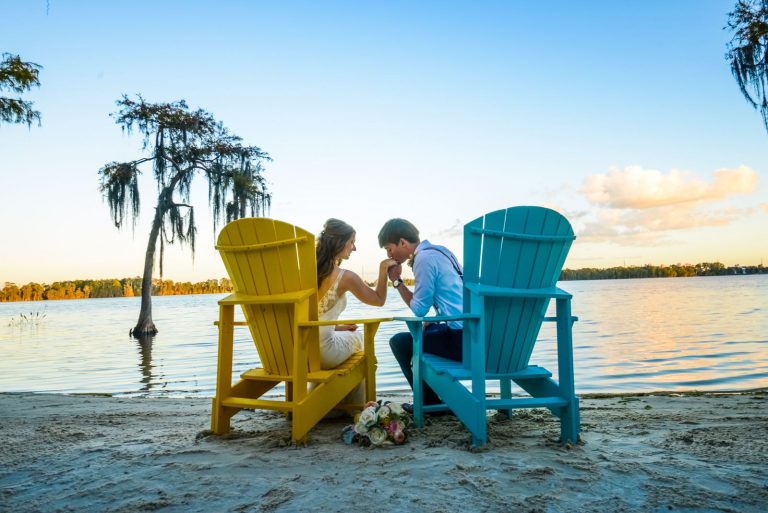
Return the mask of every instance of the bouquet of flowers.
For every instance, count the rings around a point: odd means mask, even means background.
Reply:
[[[408,437],[407,431],[412,421],[411,416],[404,411],[401,404],[389,401],[381,402],[368,401],[361,413],[355,416],[355,423],[345,427],[342,432],[342,440],[349,445],[356,443],[365,446],[399,445],[404,443]]]

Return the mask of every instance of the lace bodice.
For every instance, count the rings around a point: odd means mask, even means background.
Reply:
[[[340,280],[345,271],[346,270],[340,269],[336,278],[331,286],[320,300],[318,304],[319,318],[321,320],[331,320],[338,319],[341,313],[346,308],[346,294],[338,295],[337,291]]]

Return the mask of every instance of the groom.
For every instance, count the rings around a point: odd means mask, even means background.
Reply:
[[[407,220],[397,218],[386,221],[378,236],[380,246],[386,250],[388,256],[399,263],[389,268],[388,275],[403,300],[416,316],[425,316],[433,305],[438,315],[457,315],[462,313],[463,270],[455,255],[445,247],[431,244],[428,240],[420,241],[418,229]],[[423,332],[423,351],[456,361],[462,361],[462,322],[454,321],[445,324],[431,324]],[[413,340],[410,332],[401,332],[390,338],[390,347],[412,389],[413,375],[411,364],[413,353]],[[406,261],[412,266],[415,282],[413,293],[401,279],[402,263]],[[433,390],[425,384],[423,397],[425,405],[442,403]]]

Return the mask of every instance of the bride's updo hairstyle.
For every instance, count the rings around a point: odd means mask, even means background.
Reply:
[[[327,220],[316,242],[317,277],[318,289],[323,280],[330,275],[334,267],[334,263],[340,263],[341,259],[337,257],[350,239],[354,236],[355,232],[354,228],[343,221],[332,218]]]

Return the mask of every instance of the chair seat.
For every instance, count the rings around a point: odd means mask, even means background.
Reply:
[[[358,352],[351,356],[336,368],[311,372],[307,373],[307,380],[316,383],[326,383],[339,376],[343,376],[349,374],[352,370],[363,362],[365,357],[365,352]],[[241,374],[241,379],[246,380],[262,381],[281,382],[293,382],[293,376],[289,375],[284,375],[271,373],[261,367],[251,369]]]
[[[464,367],[463,363],[427,353],[422,353],[423,361],[428,365],[439,375],[447,374],[455,381],[472,379],[471,369]],[[490,380],[499,379],[504,379],[521,380],[547,378],[553,375],[545,368],[534,365],[530,365],[524,369],[505,373],[486,373],[485,378]]]

